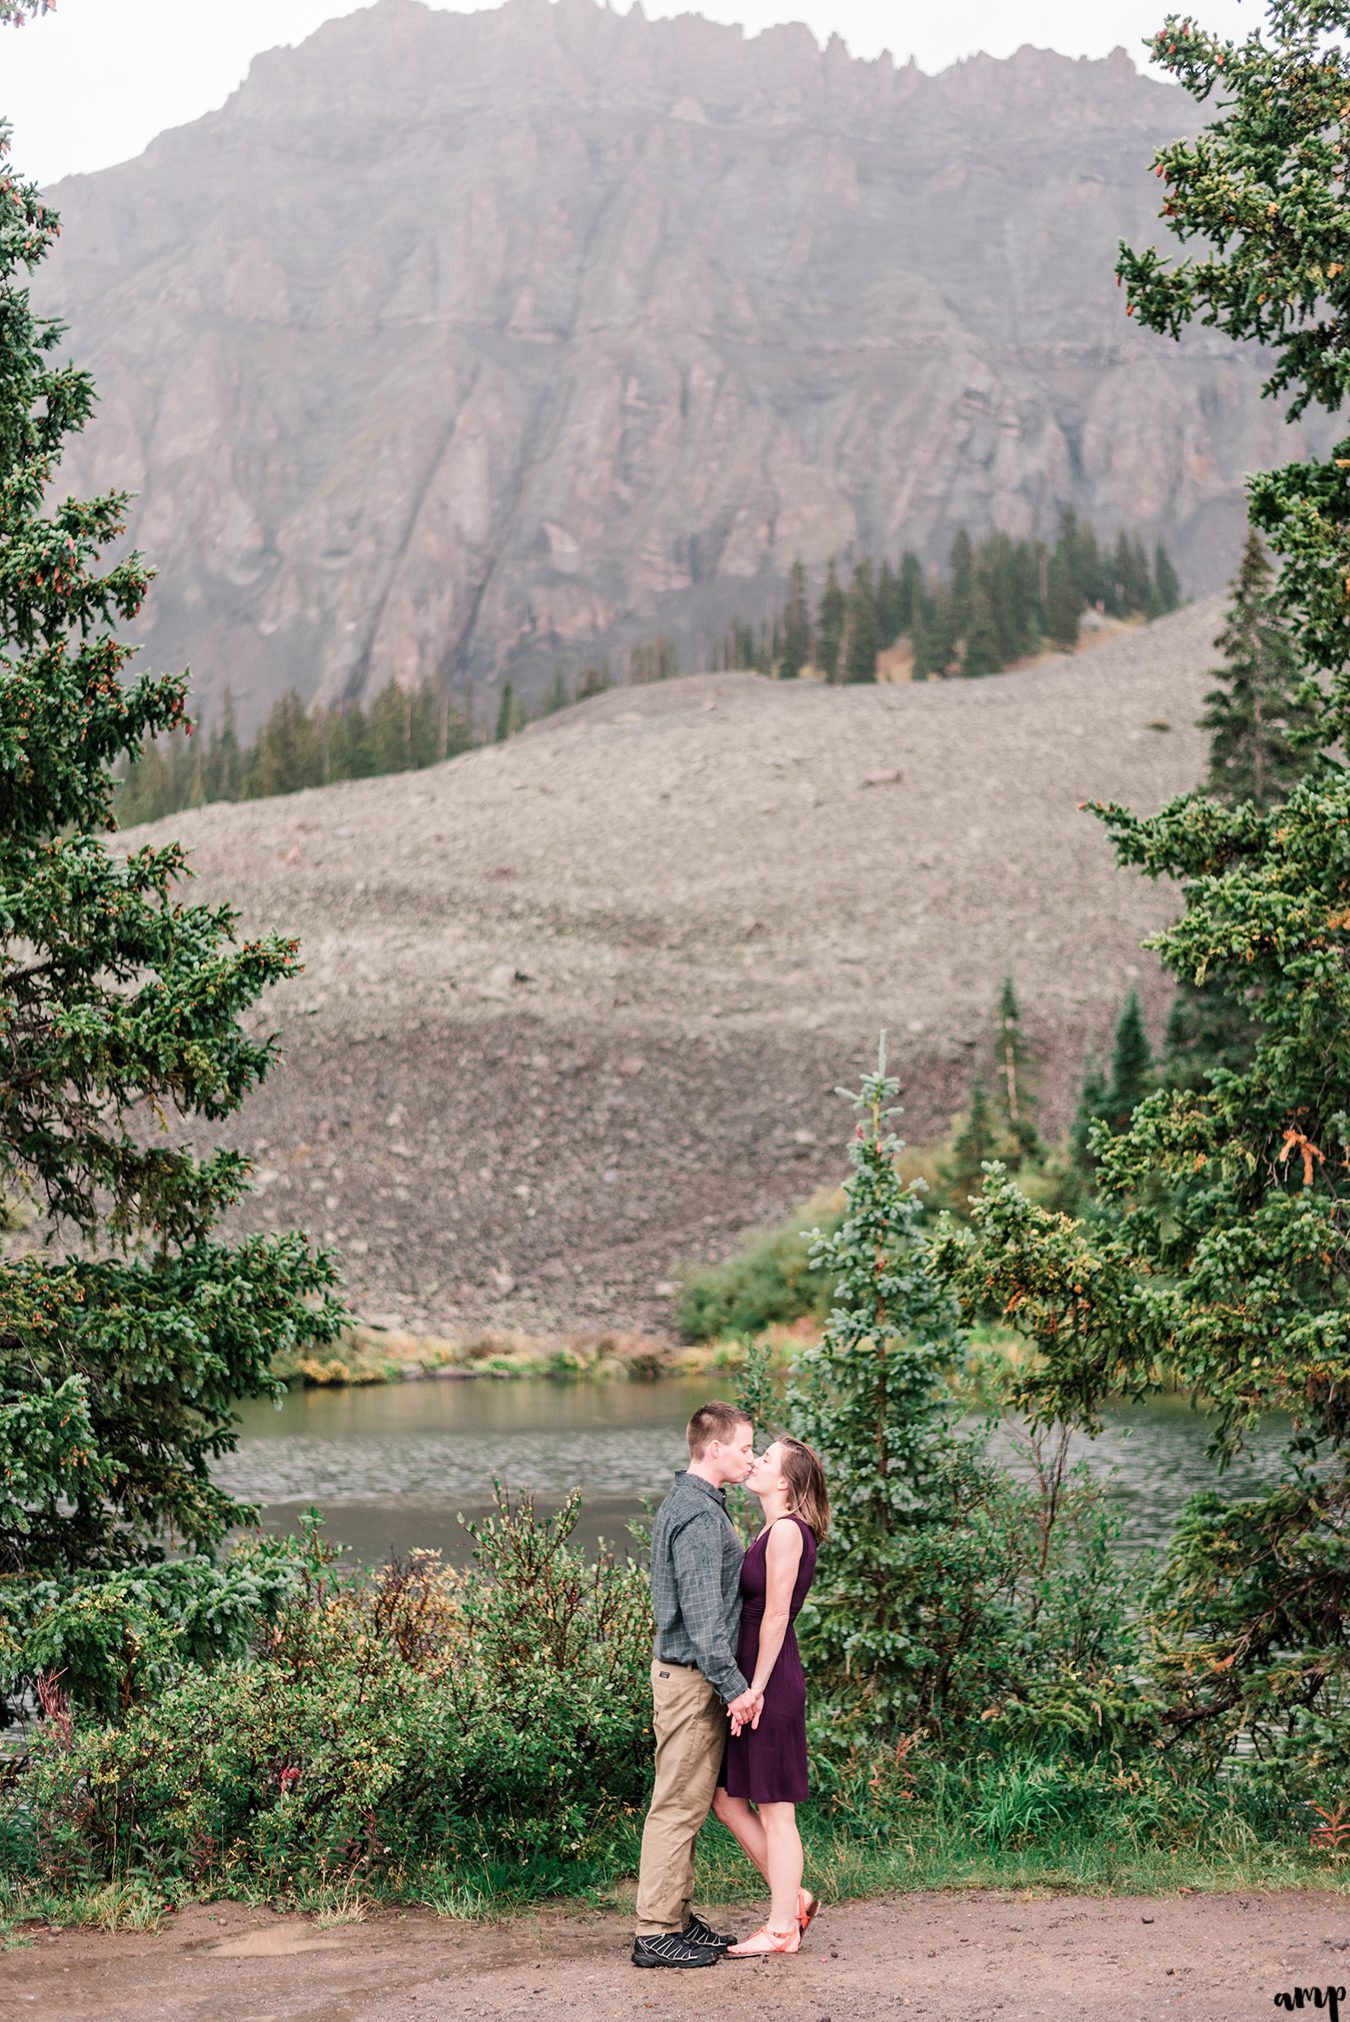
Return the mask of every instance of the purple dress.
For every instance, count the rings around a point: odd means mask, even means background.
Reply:
[[[789,1624],[765,1692],[765,1700],[758,1727],[728,1738],[721,1781],[728,1794],[758,1803],[801,1802],[808,1797],[808,1765],[805,1723],[805,1683],[793,1623],[810,1587],[816,1563],[817,1545],[813,1531],[796,1516],[777,1520],[797,1523],[803,1546],[790,1606]],[[747,1550],[741,1572],[742,1611],[737,1649],[737,1665],[747,1680],[753,1679],[766,1600],[766,1554],[771,1525]]]

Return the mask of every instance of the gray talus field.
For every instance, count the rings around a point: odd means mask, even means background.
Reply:
[[[1077,803],[1107,797],[1150,810],[1199,779],[1205,743],[1195,728],[1219,615],[1212,601],[1078,655],[984,682],[836,690],[729,675],[615,692],[438,769],[184,815],[166,824],[192,851],[198,896],[239,902],[247,926],[274,925],[301,935],[307,971],[268,1006],[285,1039],[285,1064],[245,1111],[238,1137],[257,1154],[262,1189],[251,1211],[266,1222],[298,1221],[343,1248],[359,1308],[437,1329],[492,1314],[523,1325],[657,1323],[671,1311],[667,1283],[682,1260],[725,1252],[740,1231],[838,1175],[851,1120],[833,1090],[868,1064],[883,1026],[905,1084],[907,1134],[930,1135],[964,1099],[1002,973],[1011,967],[1044,1057],[1047,1113],[1057,1123],[1071,1104],[1085,1044],[1103,1042],[1131,980],[1159,1028],[1168,987],[1140,942],[1176,911],[1176,894],[1116,868],[1097,824]]]

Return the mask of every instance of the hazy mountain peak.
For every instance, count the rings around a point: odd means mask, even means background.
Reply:
[[[751,37],[693,14],[652,22],[584,0],[522,0],[470,15],[384,0],[259,59],[223,110],[161,137],[139,161],[57,186],[67,230],[40,286],[100,382],[100,417],[66,462],[72,481],[138,490],[136,537],[159,565],[149,646],[157,663],[192,662],[205,705],[231,685],[246,726],[284,686],[330,699],[418,679],[534,682],[665,631],[690,666],[735,612],[758,620],[793,559],[946,548],[956,524],[1044,533],[1071,502],[1111,537],[1121,523],[1168,539],[1193,590],[1224,579],[1243,517],[1242,473],[1297,450],[1256,394],[1257,363],[1203,337],[1176,350],[1126,324],[1111,273],[1117,242],[1156,231],[1151,152],[1196,113],[1174,88],[1138,75],[1125,52],[1085,62],[1026,46],[1006,61],[978,55],[933,78],[886,58],[863,63],[793,23]]]

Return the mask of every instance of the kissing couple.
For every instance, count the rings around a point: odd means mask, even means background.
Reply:
[[[693,1413],[687,1428],[689,1460],[660,1506],[652,1533],[652,1591],[656,1633],[652,1671],[655,1783],[643,1833],[632,1960],[637,1967],[697,1968],[736,1958],[796,1952],[819,1903],[802,1885],[803,1856],[794,1807],[808,1796],[804,1679],[793,1624],[812,1581],[819,1546],[827,1536],[829,1514],[824,1472],[816,1454],[800,1441],[782,1436],[755,1457],[753,1422],[732,1404],[713,1400]],[[770,1907],[766,1923],[743,1942],[715,1930],[693,1910],[694,1842],[711,1808],[769,1885]],[[760,1501],[765,1525],[746,1552],[726,1509],[725,1488],[742,1482]]]

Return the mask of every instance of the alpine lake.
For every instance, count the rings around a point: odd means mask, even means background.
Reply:
[[[661,1497],[684,1458],[683,1428],[693,1408],[720,1390],[716,1376],[650,1382],[525,1380],[422,1381],[291,1390],[278,1407],[262,1399],[241,1407],[238,1448],[216,1464],[215,1479],[259,1508],[265,1530],[293,1531],[311,1506],[322,1512],[329,1538],[360,1560],[377,1563],[420,1547],[440,1551],[449,1563],[463,1564],[473,1551],[465,1525],[491,1513],[494,1478],[511,1493],[529,1491],[539,1512],[554,1511],[576,1487],[584,1500],[574,1539],[590,1554],[603,1542],[621,1555],[635,1546],[628,1526]],[[1276,1474],[1288,1424],[1274,1419],[1257,1430],[1249,1453],[1220,1475],[1207,1453],[1208,1423],[1185,1399],[1170,1396],[1110,1411],[1099,1437],[1073,1436],[1071,1455],[1105,1480],[1120,1517],[1122,1550],[1162,1546],[1189,1494],[1216,1485],[1227,1497],[1245,1494]],[[1030,1466],[1017,1426],[1002,1425],[993,1435],[992,1453],[1020,1472]]]

